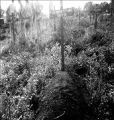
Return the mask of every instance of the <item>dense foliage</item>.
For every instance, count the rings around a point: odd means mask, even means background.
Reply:
[[[60,27],[58,17],[57,18],[56,29],[47,42],[38,41],[35,37],[33,39],[32,37],[28,38],[24,33],[27,33],[23,30],[21,35],[16,34],[16,42],[6,39],[0,43],[1,46],[0,51],[0,117],[1,120],[54,120],[98,120],[113,120],[114,100],[114,34],[111,29],[110,24],[110,19],[104,22],[103,20],[98,21],[98,25],[95,30],[94,23],[89,21],[88,17],[84,17],[85,11],[80,11],[83,13],[81,17],[79,23],[75,16],[71,16],[78,13],[73,8],[73,13],[65,17],[64,22],[64,40],[65,53],[64,51],[65,59],[65,71],[63,72],[60,71],[61,65],[61,48]],[[87,14],[91,16],[92,14],[96,12],[97,7],[100,7],[102,11],[101,14],[102,16],[106,11],[110,12],[108,3],[102,3],[96,7],[91,3],[88,3],[85,7]],[[38,18],[40,13],[35,13],[35,5],[32,9],[34,14],[34,21]],[[26,14],[26,9],[23,13]],[[94,9],[90,7],[94,6]],[[23,15],[22,9],[21,14]],[[93,13],[92,10],[95,10]]]

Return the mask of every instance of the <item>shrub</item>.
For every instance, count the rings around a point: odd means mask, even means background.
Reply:
[[[37,115],[37,119],[41,119],[43,118],[48,120],[53,119],[59,119],[66,120],[73,119],[71,120],[77,119],[79,120],[84,117],[84,109],[80,108],[86,106],[82,98],[78,97],[80,96],[80,92],[79,92],[76,84],[72,80],[70,76],[65,72],[58,72],[54,77],[50,79],[48,83],[41,92],[39,96],[39,106]]]
[[[46,69],[45,76],[46,74],[46,78],[51,78],[55,76],[55,72],[56,72],[55,68],[52,66],[50,66]]]
[[[90,26],[90,23],[88,19],[84,18],[82,18],[79,23],[80,26],[84,28],[86,28]]]
[[[85,32],[84,28],[81,28],[77,29],[73,29],[71,32],[72,35],[74,40],[76,40],[81,37],[84,36]]]
[[[76,55],[83,50],[84,50],[84,46],[83,46],[80,44],[74,44],[72,47],[70,55],[78,56]]]
[[[106,32],[104,32],[101,30],[96,30],[94,31],[90,34],[89,35],[85,34],[83,42],[84,40],[85,44],[90,44],[92,46],[98,46],[96,45],[101,46],[108,46],[112,41],[110,33]]]

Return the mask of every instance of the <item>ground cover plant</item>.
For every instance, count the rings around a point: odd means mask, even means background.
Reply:
[[[0,120],[113,120],[114,100],[114,33],[112,29],[111,31],[110,19],[106,21],[102,18],[103,19],[98,18],[97,26],[93,24],[95,24],[95,15],[106,17],[104,14],[107,10],[110,14],[109,8],[110,4],[106,3],[99,4],[101,8],[101,15],[97,9],[98,5],[88,3],[89,7],[85,7],[85,11],[80,11],[80,15],[78,9],[72,9],[71,13],[66,13],[63,17],[63,22],[64,50],[65,70],[61,72],[61,43],[63,42],[61,38],[61,21],[58,16],[53,19],[53,17],[48,19],[43,17],[40,6],[33,5],[28,7],[31,12],[31,17],[28,21],[24,22],[22,18],[18,18],[23,16],[29,17],[28,11],[21,5],[21,10],[18,17],[16,17],[22,21],[15,25],[14,26],[17,31],[10,39],[8,37],[0,40]],[[36,22],[38,19],[41,23],[46,20],[46,24],[55,21],[53,27],[53,23],[44,29],[45,25],[40,28],[40,25]],[[7,16],[9,21],[12,21],[9,10]],[[17,14],[15,13],[15,19]],[[7,28],[1,28],[6,30]],[[42,16],[42,18],[38,17]]]

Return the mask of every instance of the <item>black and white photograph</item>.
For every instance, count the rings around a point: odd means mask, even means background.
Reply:
[[[114,120],[114,49],[114,0],[0,0],[0,120]]]

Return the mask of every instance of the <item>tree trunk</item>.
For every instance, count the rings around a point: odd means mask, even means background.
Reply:
[[[96,12],[95,19],[94,28],[97,29],[97,18],[98,16]]]
[[[0,1],[0,19],[1,17],[1,0]]]
[[[54,33],[56,30],[56,17],[55,19],[56,15],[55,6],[54,8],[54,14],[55,12],[54,19]]]
[[[15,44],[15,37],[14,24],[15,24],[14,21],[14,14],[12,12],[12,34],[13,44]]]
[[[79,29],[80,27],[80,7],[79,9]]]
[[[89,16],[90,18],[90,25],[91,23],[91,15]]]
[[[111,0],[111,27],[114,32],[114,0]]]
[[[40,28],[40,20],[35,21],[38,23],[36,23],[37,25],[37,42],[36,40],[37,44],[36,42],[37,47],[37,51],[39,54],[40,50],[39,46],[40,44],[40,33],[41,35],[40,31],[41,33]]]
[[[111,0],[111,16],[114,16],[114,0]]]
[[[61,3],[61,71],[64,71],[65,70],[64,59],[64,39],[63,26],[63,1],[62,0],[60,1]]]

